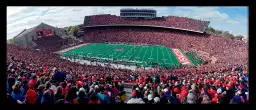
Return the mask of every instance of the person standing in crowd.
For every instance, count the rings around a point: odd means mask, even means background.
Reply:
[[[55,101],[53,102],[56,102],[60,99],[64,99],[64,97],[62,93],[62,87],[60,86],[58,86],[56,92],[55,90],[54,99]]]
[[[111,103],[109,97],[107,97],[107,96],[104,92],[104,87],[100,87],[99,90],[100,88],[99,92],[100,91],[97,95],[98,99],[99,99],[101,104],[110,104]]]

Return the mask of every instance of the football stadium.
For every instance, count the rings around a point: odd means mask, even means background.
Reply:
[[[42,22],[41,24],[22,31],[12,39],[12,42],[7,43],[6,73],[7,77],[7,93],[8,103],[17,104],[249,104],[248,78],[249,76],[248,65],[248,41],[226,33],[218,34],[216,30],[209,32],[214,29],[208,25],[212,22],[187,17],[183,17],[170,15],[161,17],[157,16],[157,10],[151,9],[139,9],[125,8],[120,10],[120,15],[106,14],[86,15],[83,20],[82,24],[65,28],[58,28]]]

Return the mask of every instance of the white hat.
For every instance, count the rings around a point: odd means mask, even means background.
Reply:
[[[153,98],[152,94],[149,94],[148,96],[148,100],[152,100]]]
[[[164,92],[168,92],[168,89],[166,88],[165,87]]]
[[[85,91],[85,89],[81,87],[79,90],[80,91],[86,92]]]
[[[100,87],[97,85],[95,85],[96,90],[98,88]]]
[[[240,90],[236,92],[236,95],[240,95],[242,92]]]
[[[159,97],[155,97],[154,100],[155,103],[159,103],[160,102],[160,98]]]
[[[221,88],[218,88],[217,91],[218,94],[222,93],[222,92]]]
[[[147,88],[147,86],[144,86],[145,91]]]
[[[178,84],[177,80],[175,83],[175,86],[179,85]]]

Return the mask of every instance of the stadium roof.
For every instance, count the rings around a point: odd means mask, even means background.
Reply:
[[[123,8],[119,10],[148,10],[157,11],[153,9],[149,9],[143,8],[142,9],[134,8],[136,9],[132,8]]]

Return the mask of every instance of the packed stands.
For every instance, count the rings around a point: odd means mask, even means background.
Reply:
[[[247,45],[241,45],[241,41],[234,41],[229,38],[221,37],[213,35],[203,34],[192,33],[188,32],[172,30],[158,29],[151,28],[133,27],[134,28],[128,27],[107,27],[103,28],[90,28],[86,30],[85,35],[85,42],[111,42],[130,43],[134,43],[141,44],[139,43],[158,45],[163,45],[168,47],[172,47],[181,48],[188,51],[200,52],[202,51],[208,53],[210,57],[213,56],[219,58],[214,65],[219,65],[220,67],[224,66],[228,64],[246,64],[248,59],[248,49]],[[206,57],[203,61],[207,61]]]
[[[7,84],[7,95],[9,103],[30,104],[101,104],[115,104],[119,103],[138,104],[142,103],[147,104],[230,104],[244,104],[249,102],[248,91],[248,71],[246,65],[234,65],[227,67],[221,71],[205,72],[199,70],[189,73],[185,67],[175,70],[162,70],[158,72],[133,72],[129,70],[113,69],[105,67],[97,66],[83,65],[66,61],[59,58],[53,54],[43,54],[39,52],[22,48],[14,45],[8,44],[7,47],[7,64],[8,68],[7,73],[8,77]],[[130,83],[134,83],[132,90],[131,97],[127,102],[125,102],[127,93],[124,90],[124,81]]]
[[[143,25],[154,26],[173,27],[173,28],[189,30],[195,31],[203,33],[208,26],[210,22],[208,21],[203,21],[189,18],[183,17],[172,16],[164,17],[160,17],[153,19],[146,20],[142,19],[141,20],[135,19],[123,19],[115,15],[105,14],[103,15],[97,15],[85,17],[84,25],[87,26],[107,25]]]

